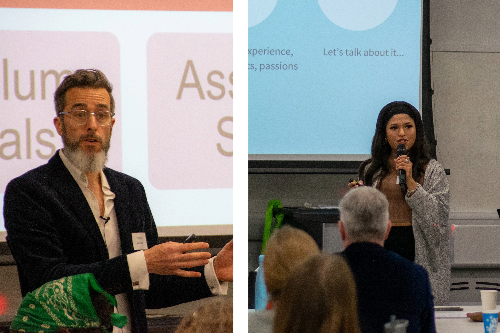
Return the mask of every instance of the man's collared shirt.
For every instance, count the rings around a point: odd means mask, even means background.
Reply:
[[[88,187],[88,179],[84,172],[79,170],[64,154],[60,149],[59,154],[64,164],[79,186],[83,193],[93,213],[107,247],[110,259],[122,255],[121,244],[114,203],[115,194],[112,192],[108,182],[102,170],[100,172],[100,176],[104,198],[104,213],[101,218],[99,204],[96,197]],[[149,276],[143,250],[127,254],[127,258],[133,289],[136,290],[149,290]],[[205,277],[207,284],[214,295],[222,295],[227,294],[228,286],[227,282],[219,282],[216,276],[213,264],[214,258],[210,258],[209,264],[205,265],[204,270]],[[130,318],[129,306],[127,300],[126,294],[118,294],[116,297],[118,305],[118,312],[123,314]],[[130,332],[130,321],[121,331],[125,333]]]

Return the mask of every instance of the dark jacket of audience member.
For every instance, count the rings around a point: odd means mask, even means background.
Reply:
[[[433,297],[427,272],[423,267],[396,254],[383,248],[384,241],[389,233],[391,226],[388,216],[388,203],[386,197],[375,188],[365,186],[359,188],[351,189],[341,201],[339,226],[345,249],[342,254],[347,261],[355,277],[359,307],[359,322],[363,333],[384,333],[384,324],[390,321],[390,315],[396,315],[397,319],[408,319],[407,333],[420,333],[435,332]]]

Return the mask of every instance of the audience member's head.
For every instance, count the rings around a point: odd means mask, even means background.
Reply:
[[[112,332],[112,326],[124,327],[128,319],[123,315],[114,313],[114,306],[116,306],[116,299],[101,288],[93,274],[88,273],[66,277],[46,283],[34,291],[29,293],[24,297],[10,328],[12,332],[31,332],[35,333],[44,332],[83,332],[87,333]]]
[[[376,243],[382,246],[387,236],[390,229],[390,225],[388,207],[388,201],[385,195],[375,188],[367,186],[360,187],[351,189],[342,199],[339,204],[340,216],[339,227],[345,247],[355,242],[371,242]]]
[[[274,322],[274,333],[360,333],[358,319],[356,289],[353,276],[347,264],[343,258],[337,255],[320,254],[310,258],[292,272],[281,294],[282,299],[287,301],[278,303]]]
[[[177,328],[175,333],[233,333],[233,303],[232,298],[224,297],[218,297],[212,299],[206,304],[202,306],[194,313],[185,317]]]
[[[264,279],[271,301],[274,302],[278,300],[280,293],[293,269],[310,257],[320,253],[318,246],[312,237],[304,231],[288,226],[285,226],[275,231],[271,236],[267,243],[264,253]]]

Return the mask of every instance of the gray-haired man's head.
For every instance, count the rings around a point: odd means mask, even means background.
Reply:
[[[389,220],[388,202],[386,196],[378,190],[372,187],[366,186],[362,186],[350,190],[341,200],[339,205],[340,211],[340,217],[347,239],[351,242],[375,242],[379,243],[385,240],[387,232]]]

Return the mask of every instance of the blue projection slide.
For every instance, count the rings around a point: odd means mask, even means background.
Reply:
[[[376,121],[380,109],[390,101],[401,100],[409,102],[419,109],[420,93],[421,21],[421,0],[361,0],[355,1],[333,0],[306,1],[300,0],[249,0],[248,76],[249,98],[249,154],[369,154]]]

